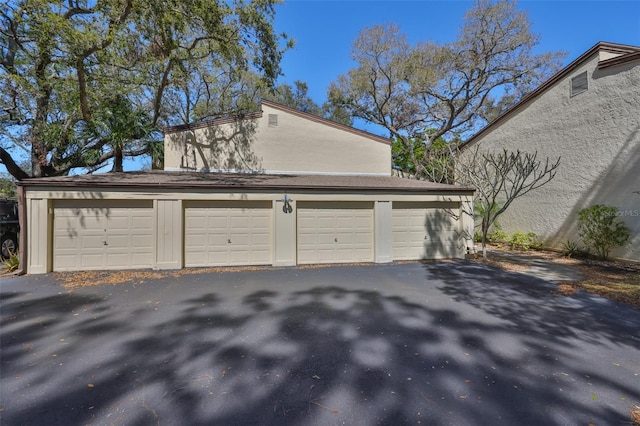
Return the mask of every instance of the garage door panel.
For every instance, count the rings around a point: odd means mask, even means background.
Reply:
[[[229,234],[229,241],[231,241],[230,245],[232,250],[242,250],[246,247],[251,243],[251,239],[249,235],[245,234],[241,234],[237,229],[236,231]],[[249,226],[247,224],[247,229]]]
[[[149,217],[134,217],[131,221],[131,228],[134,234],[140,234],[144,235],[148,234],[148,231],[152,231],[152,227],[153,223],[149,221]]]
[[[132,240],[132,247],[136,249],[146,249],[150,252],[152,251],[154,240],[152,235],[139,235],[135,234]]]
[[[447,232],[441,231],[439,241],[449,243],[455,243],[459,241],[459,238],[458,233],[452,232]]]
[[[187,205],[185,209],[185,266],[259,265],[271,263],[271,213],[272,209],[271,202],[194,202]]]
[[[107,268],[124,268],[128,264],[129,260],[127,255],[120,253],[115,252],[113,253],[107,253]],[[133,255],[132,257],[139,260],[140,256]]]
[[[368,245],[370,241],[370,235],[368,234],[362,233],[358,233],[354,235],[354,243],[360,245]]]
[[[349,233],[347,233],[343,230],[336,230],[334,240],[335,243],[339,245],[346,245],[351,246],[355,244],[355,236],[353,232]]]
[[[197,216],[193,214],[190,219],[190,229],[192,232],[203,231],[207,228],[207,218],[202,216]]]
[[[129,229],[133,229],[131,222],[131,218],[127,217],[121,217],[122,213],[118,212],[119,216],[115,217],[107,218],[107,222],[106,226],[108,227],[110,231],[114,232],[119,231],[125,232],[129,230]]]
[[[356,225],[359,221],[354,217],[344,217],[341,215],[336,217],[335,224],[336,229],[351,230],[353,230]]]
[[[226,266],[230,263],[229,260],[229,256],[226,247],[224,250],[220,249],[221,250],[213,249],[207,251],[206,256],[202,256],[202,259],[206,259],[200,264],[196,264],[196,266]]]
[[[255,233],[249,241],[247,242],[255,246],[254,251],[271,251],[266,248],[270,247],[270,243],[271,239],[269,234],[261,234],[255,235]]]
[[[105,238],[104,231],[102,230],[98,233],[93,233],[93,235],[81,234],[74,238],[70,238],[71,241],[75,241],[76,243],[74,248],[76,249],[85,250],[98,249],[102,250],[104,245]]]
[[[198,247],[202,248],[206,246],[206,244],[207,236],[201,233],[196,233],[198,234],[187,234],[189,239],[190,239],[190,246],[194,248]]]
[[[298,263],[302,264],[315,263],[331,263],[364,262],[373,261],[373,203],[359,202],[298,202]]]
[[[57,200],[54,206],[54,220],[53,269],[57,271],[144,268],[153,267],[153,206],[151,200]]]
[[[250,228],[252,222],[250,217],[242,217],[234,216],[229,218],[229,221],[230,229],[238,229],[242,232],[246,231],[245,230]]]
[[[325,215],[325,216],[318,216],[314,222],[313,220],[309,221],[310,226],[315,227],[320,230],[325,229],[333,229],[335,225],[335,217],[326,217],[327,212],[321,212],[323,211],[317,213]]]
[[[70,258],[68,264],[69,270],[75,270],[79,269],[84,270],[90,270],[107,269],[108,266],[105,262],[105,255],[102,253],[95,254],[82,254],[80,257],[80,268],[77,268],[77,265]]]
[[[459,225],[456,218],[460,216],[459,205],[455,203],[394,203],[392,217],[393,260],[415,260],[460,257],[461,249],[459,245]]]

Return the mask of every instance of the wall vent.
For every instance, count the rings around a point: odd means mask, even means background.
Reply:
[[[572,97],[577,95],[588,90],[588,77],[586,71],[580,74],[579,74],[571,79],[571,91],[570,96]]]
[[[271,127],[277,127],[278,125],[278,115],[276,114],[268,114],[268,126]]]

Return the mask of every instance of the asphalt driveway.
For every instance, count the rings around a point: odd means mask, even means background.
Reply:
[[[202,273],[66,290],[54,275],[1,279],[1,425],[142,425],[149,424],[178,425],[390,425],[413,424],[442,425],[629,425],[629,407],[640,402],[640,310],[581,293],[569,297],[555,294],[556,286],[540,279],[462,261],[453,263],[350,266],[256,270],[239,272]]]

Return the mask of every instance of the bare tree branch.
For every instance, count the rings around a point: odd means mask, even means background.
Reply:
[[[476,188],[475,197],[481,219],[481,226],[483,255],[486,259],[486,246],[488,231],[500,215],[504,213],[515,200],[545,185],[555,177],[560,163],[560,157],[554,161],[547,158],[543,161],[537,159],[537,152],[529,153],[519,151],[511,152],[505,149],[497,152],[482,152],[477,145],[473,150],[465,150],[456,157],[456,163],[455,167],[457,183]]]

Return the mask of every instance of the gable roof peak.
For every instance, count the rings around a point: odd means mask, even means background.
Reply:
[[[627,53],[640,52],[640,47],[631,45],[621,44],[601,41],[596,43],[592,49],[605,50],[609,51],[623,53],[621,54]]]
[[[380,142],[388,145],[392,145],[390,139],[382,136],[359,129],[309,113],[301,111],[296,109],[273,101],[262,99],[261,104],[302,118],[332,127],[337,129],[342,130]]]

